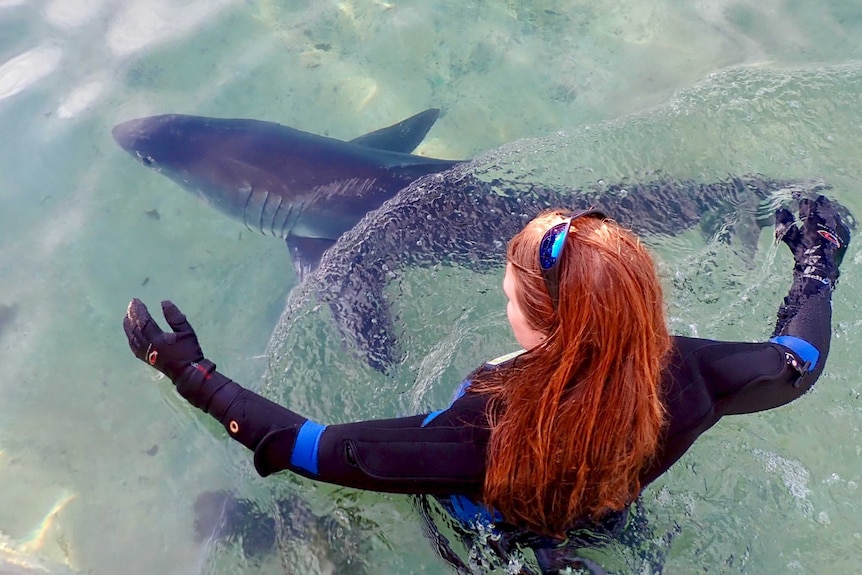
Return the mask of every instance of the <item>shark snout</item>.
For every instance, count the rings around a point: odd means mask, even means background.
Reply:
[[[138,160],[146,167],[157,169],[165,159],[176,159],[182,157],[183,151],[188,148],[183,138],[183,129],[176,129],[176,119],[181,117],[170,115],[162,115],[132,119],[116,125],[112,130],[112,135],[116,143],[125,151]]]
[[[136,148],[136,144],[148,133],[150,123],[147,118],[138,118],[117,124],[112,130],[113,137],[116,143],[127,152],[134,154]]]

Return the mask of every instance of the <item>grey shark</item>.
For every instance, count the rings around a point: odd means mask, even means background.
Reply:
[[[347,141],[320,136],[271,122],[247,119],[226,119],[174,114],[133,119],[113,127],[113,136],[118,145],[144,165],[167,177],[227,215],[240,220],[250,229],[286,240],[299,278],[316,268],[322,253],[367,213],[375,209],[419,177],[451,168],[460,162],[410,155],[438,119],[439,109],[429,109],[399,123]]]

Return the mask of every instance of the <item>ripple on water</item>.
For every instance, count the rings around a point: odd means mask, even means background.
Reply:
[[[789,460],[769,451],[756,449],[752,452],[756,459],[762,462],[768,473],[777,475],[792,496],[796,499],[799,506],[802,510],[808,513],[812,513],[812,505],[809,499],[811,491],[808,486],[809,472],[799,461]]]

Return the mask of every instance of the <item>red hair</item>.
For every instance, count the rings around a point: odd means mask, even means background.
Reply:
[[[662,292],[651,255],[633,234],[612,221],[587,216],[574,220],[561,255],[559,306],[555,312],[540,270],[538,256],[539,242],[546,231],[561,220],[560,212],[545,212],[532,221],[509,242],[507,257],[515,278],[517,302],[529,324],[548,338],[504,368],[477,373],[470,392],[491,394],[488,410],[491,433],[482,503],[501,513],[505,520],[540,533],[560,536],[582,518],[598,519],[605,511],[622,509],[636,498],[641,489],[640,474],[657,450],[665,415],[660,391],[661,373],[671,342],[665,322]]]

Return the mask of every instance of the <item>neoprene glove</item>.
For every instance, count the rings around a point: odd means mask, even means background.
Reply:
[[[183,373],[187,367],[204,359],[196,334],[184,315],[175,304],[167,300],[162,302],[162,311],[173,332],[164,332],[150,315],[147,308],[139,299],[135,298],[129,304],[123,325],[131,349],[135,356],[154,367],[175,382]]]
[[[799,203],[799,214],[802,226],[797,226],[793,214],[785,208],[781,208],[776,211],[776,223],[775,236],[789,246],[796,263],[793,271],[802,277],[833,287],[839,276],[839,268],[850,240],[850,229],[842,222],[839,213],[828,199],[821,195],[814,200],[802,199]]]
[[[256,449],[262,439],[278,422],[296,425],[297,429],[304,423],[305,419],[247,390],[217,371],[214,363],[204,358],[196,334],[184,315],[175,304],[169,301],[162,301],[162,311],[172,332],[164,332],[151,316],[146,307],[140,300],[134,299],[129,304],[123,323],[129,345],[135,356],[165,374],[174,384],[179,394],[194,406],[211,415],[225,426],[233,438],[252,450]]]

